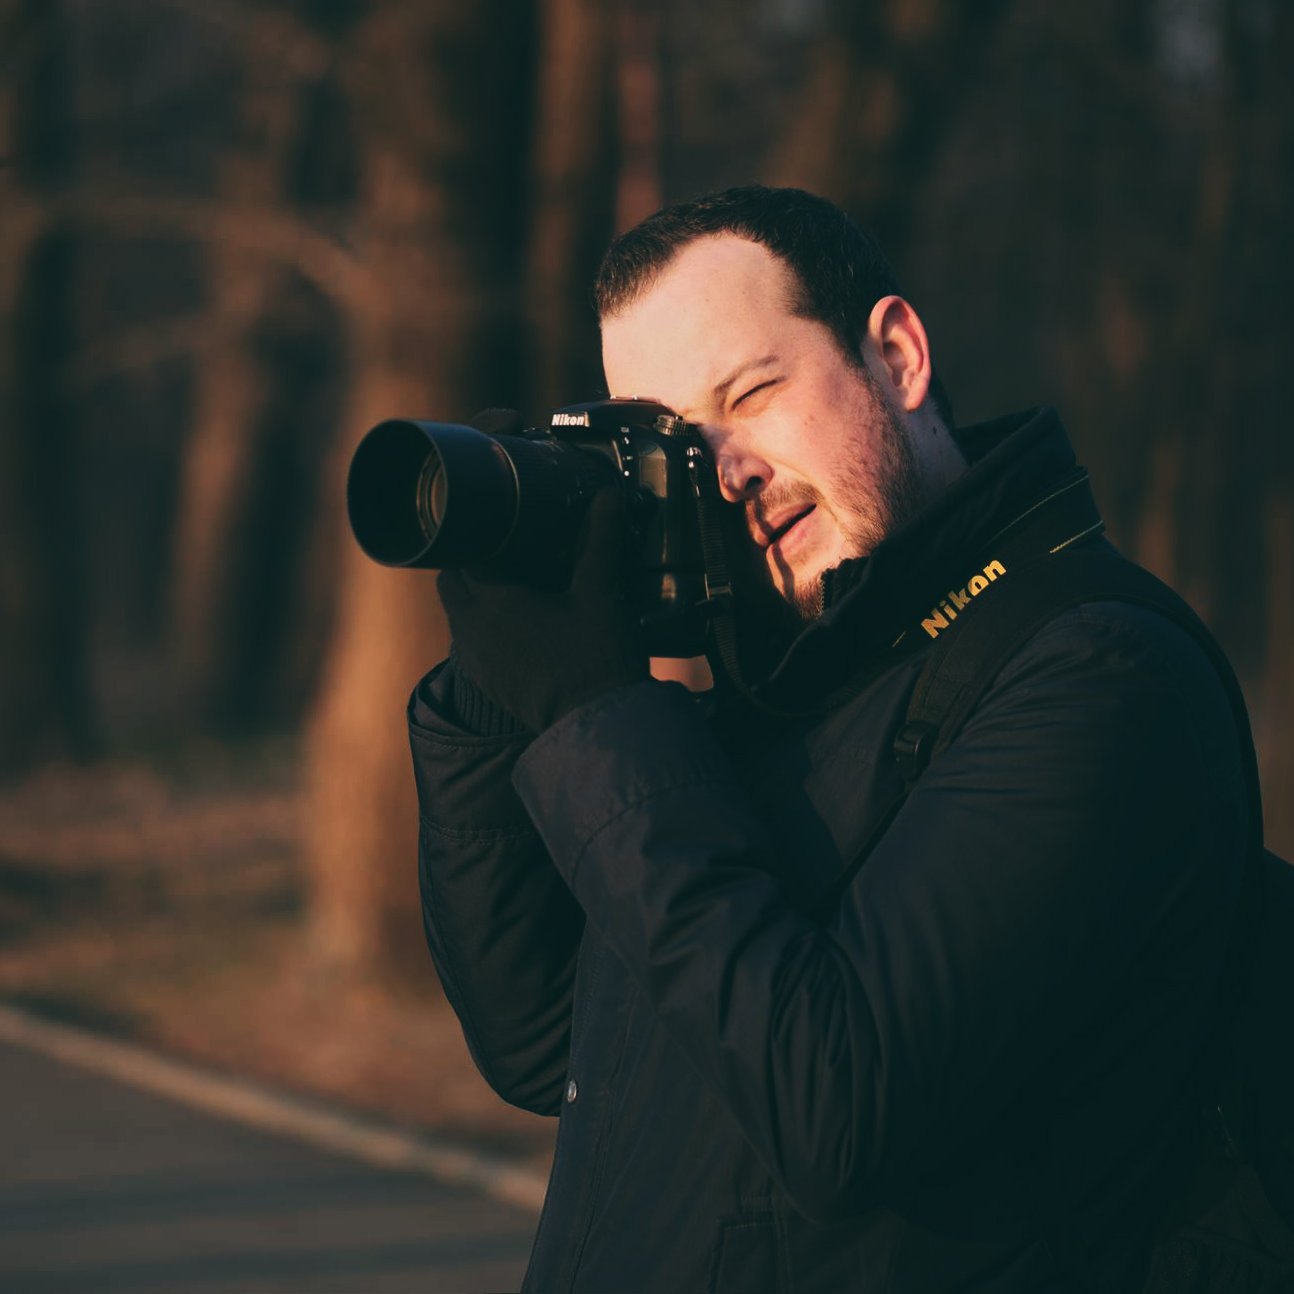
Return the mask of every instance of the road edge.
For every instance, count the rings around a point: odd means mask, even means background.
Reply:
[[[428,1134],[389,1125],[270,1088],[257,1081],[220,1073],[75,1026],[48,1020],[0,1001],[0,1039],[230,1121],[295,1140],[384,1169],[428,1176],[441,1183],[470,1186],[500,1201],[537,1214],[547,1189],[545,1175],[524,1165],[446,1142]]]

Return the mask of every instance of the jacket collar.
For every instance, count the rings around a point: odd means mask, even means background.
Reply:
[[[964,583],[969,573],[989,559],[988,548],[1008,526],[1076,473],[1073,447],[1055,410],[1044,406],[961,429],[957,441],[971,464],[951,487],[864,558],[846,561],[824,575],[824,611],[797,634],[760,691],[776,704],[797,703],[833,687],[868,666],[888,666],[897,649],[908,650],[913,637],[905,632],[956,583]]]

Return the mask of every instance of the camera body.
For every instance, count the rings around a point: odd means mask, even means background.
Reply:
[[[371,429],[357,448],[348,474],[347,499],[350,524],[363,551],[381,564],[422,568],[468,567],[477,578],[561,587],[568,581],[585,509],[594,492],[618,482],[625,491],[632,586],[628,593],[640,616],[650,655],[688,657],[704,653],[716,569],[722,569],[723,530],[734,508],[719,497],[714,465],[698,429],[661,404],[639,399],[609,399],[562,407],[551,414],[547,426],[496,436],[463,425],[391,419]],[[707,580],[707,548],[712,566]]]

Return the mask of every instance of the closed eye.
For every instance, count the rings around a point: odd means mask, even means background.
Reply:
[[[733,404],[734,409],[744,404],[758,393],[765,391],[779,383],[780,378],[772,378],[761,382],[752,387],[742,394]]]

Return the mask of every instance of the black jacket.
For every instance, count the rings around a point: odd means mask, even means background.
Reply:
[[[528,1291],[923,1294],[1136,1289],[1155,1218],[1190,1157],[1211,1023],[1238,887],[1246,813],[1231,712],[1209,664],[1186,634],[1151,612],[1122,604],[1089,605],[1057,617],[1014,658],[948,751],[931,765],[828,919],[815,917],[812,903],[864,843],[897,784],[890,746],[923,659],[919,618],[988,561],[992,538],[1073,472],[1074,457],[1054,412],[1038,411],[964,433],[975,462],[949,493],[869,557],[832,573],[825,612],[796,641],[779,673],[784,696],[812,700],[852,678],[855,688],[821,718],[779,721],[657,681],[617,690],[571,714],[539,737],[473,735],[454,717],[452,663],[427,676],[411,702],[411,735],[422,816],[420,875],[428,943],[478,1066],[504,1100],[560,1119],[555,1164],[525,1286]]]

